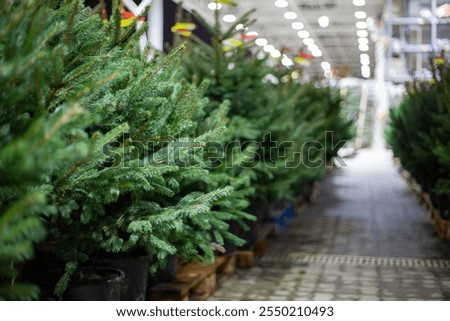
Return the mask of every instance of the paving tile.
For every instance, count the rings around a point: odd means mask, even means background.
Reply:
[[[325,258],[333,255],[362,257],[438,259],[450,260],[450,247],[436,236],[427,213],[417,202],[393,164],[390,152],[381,149],[360,151],[356,157],[346,160],[347,166],[338,169],[321,183],[321,195],[298,215],[283,233],[270,241],[266,255],[257,261],[255,266],[247,270],[239,270],[225,281],[209,300],[225,300],[241,298],[251,300],[358,300],[366,301],[379,300],[393,301],[404,300],[450,300],[450,269],[435,269],[417,266],[360,265],[349,262],[339,263],[302,262],[291,259],[302,255],[321,255]]]

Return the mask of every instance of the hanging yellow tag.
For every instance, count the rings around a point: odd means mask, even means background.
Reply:
[[[230,38],[222,41],[222,44],[223,46],[238,47],[242,46],[244,43],[243,41],[232,38]]]
[[[174,33],[176,33],[182,36],[188,37],[192,35],[192,31],[196,29],[196,27],[195,23],[187,22],[178,22],[173,26],[171,27],[171,31]]]
[[[217,0],[214,2],[219,3],[220,3],[224,5],[231,6],[237,6],[237,3],[233,1],[229,0]]]
[[[444,65],[445,63],[445,59],[442,57],[436,57],[434,60],[435,64],[439,66]]]
[[[137,18],[135,17],[131,17],[126,19],[121,19],[120,26],[123,27],[127,27],[131,25],[134,21]]]
[[[299,56],[295,56],[297,57],[294,57],[294,62],[300,65],[306,66],[310,65],[310,61],[309,60]]]

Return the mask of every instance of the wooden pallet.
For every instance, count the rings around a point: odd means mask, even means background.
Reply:
[[[198,262],[192,262],[181,264],[177,267],[177,274],[175,280],[169,283],[163,283],[155,285],[148,290],[148,299],[161,301],[166,300],[188,301],[189,300],[204,300],[212,294],[216,288],[217,284],[217,274],[233,273],[236,260],[235,254],[231,256],[216,256],[214,264],[209,264]]]
[[[401,174],[406,181],[410,190],[415,194],[417,199],[420,204],[424,205],[430,214],[431,219],[439,236],[444,240],[450,242],[450,220],[444,219],[441,216],[438,210],[436,209],[431,201],[430,197],[427,193],[423,191],[421,186],[417,183],[409,172],[404,169]]]
[[[264,255],[267,249],[268,239],[275,235],[275,224],[266,224],[263,228],[258,241],[252,248],[248,250],[238,251],[236,255],[237,259],[237,266],[241,268],[251,268],[253,265],[256,258]]]
[[[321,187],[319,182],[314,182],[311,189],[309,197],[310,199],[310,201],[314,201],[319,197],[320,193],[320,189]]]
[[[304,195],[299,195],[296,199],[294,205],[295,210],[296,214],[299,214],[304,208],[306,204],[306,199]]]
[[[434,208],[433,208],[431,212],[431,215],[435,225],[437,231],[440,237],[444,240],[450,242],[450,220],[445,219],[441,218],[441,217],[438,210]]]

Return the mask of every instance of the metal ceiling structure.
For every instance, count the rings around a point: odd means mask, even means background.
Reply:
[[[220,16],[233,15],[238,17],[251,9],[256,8],[254,15],[257,21],[249,29],[256,32],[277,50],[288,47],[291,51],[291,56],[301,50],[314,54],[318,56],[304,69],[306,74],[313,78],[318,77],[323,78],[325,69],[329,66],[343,76],[361,77],[361,53],[369,54],[371,75],[373,75],[374,65],[374,44],[370,39],[371,30],[375,31],[385,5],[385,0],[246,0],[236,0],[238,6],[232,7],[223,5],[220,9]],[[213,12],[208,7],[212,0],[184,0],[183,5],[189,10],[194,9],[212,22]],[[368,37],[361,37],[356,34],[358,30],[368,30]],[[322,28],[319,24],[319,17],[328,17],[321,19]],[[309,50],[305,42],[312,47],[313,51]],[[327,62],[321,66],[321,62]],[[364,38],[369,40],[358,40]],[[368,43],[368,48],[364,44]]]

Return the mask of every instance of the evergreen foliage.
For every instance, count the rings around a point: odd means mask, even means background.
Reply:
[[[9,72],[10,82],[2,82],[2,94],[10,93],[7,101],[2,99],[3,131],[16,131],[2,149],[2,167],[15,163],[17,171],[32,172],[31,179],[24,180],[24,174],[11,176],[11,168],[3,167],[5,182],[16,179],[18,187],[11,191],[11,184],[5,186],[2,214],[5,218],[5,224],[22,223],[24,231],[12,236],[12,228],[2,227],[4,238],[25,242],[27,253],[17,255],[13,262],[31,258],[33,242],[43,240],[45,226],[47,233],[44,249],[65,263],[64,272],[55,289],[56,294],[63,293],[78,265],[101,251],[117,253],[142,249],[157,258],[158,263],[164,262],[168,253],[191,259],[205,252],[210,260],[213,256],[212,240],[220,243],[224,238],[237,239],[227,232],[228,224],[222,220],[230,218],[220,213],[211,214],[211,208],[233,192],[231,187],[218,183],[214,188],[181,190],[182,181],[202,175],[208,177],[202,149],[212,139],[219,137],[224,129],[218,128],[192,136],[206,101],[202,98],[206,83],[192,84],[172,80],[172,74],[182,47],[176,49],[166,57],[149,61],[139,52],[136,41],[142,31],[131,33],[135,25],[121,30],[118,2],[110,22],[103,24],[99,15],[84,6],[82,1],[28,1],[22,5],[12,4],[3,10],[4,24],[12,27],[2,38],[2,69]],[[10,54],[8,46],[24,47],[17,39],[32,42],[21,56]],[[30,147],[35,140],[38,147],[33,155],[36,161],[17,154]],[[33,55],[30,70],[19,71],[28,55]],[[28,205],[30,214],[21,210],[24,220],[18,214],[19,204]],[[13,280],[14,276],[8,269],[4,276]],[[36,298],[37,292],[33,286],[30,298]],[[24,85],[16,87],[20,75]],[[78,121],[76,115],[89,115]],[[8,153],[8,149],[14,149],[15,154]],[[34,19],[40,13],[42,19]],[[27,108],[22,111],[15,107]]]
[[[229,27],[223,28],[219,21],[216,9],[214,25],[208,24],[204,18],[195,13],[196,18],[211,35],[211,46],[194,36],[188,44],[188,49],[185,58],[183,77],[188,80],[209,79],[211,83],[206,94],[211,100],[205,110],[214,112],[223,101],[228,101],[230,105],[228,113],[229,123],[228,127],[229,139],[239,142],[242,154],[250,156],[238,171],[240,176],[248,175],[255,189],[255,194],[248,196],[268,200],[288,198],[293,199],[312,182],[321,177],[324,167],[336,154],[338,149],[333,149],[330,142],[325,145],[326,132],[332,132],[334,141],[347,140],[352,136],[350,130],[351,122],[343,119],[340,110],[341,99],[336,91],[328,88],[317,88],[311,84],[299,84],[291,80],[283,81],[290,74],[286,69],[278,70],[268,66],[268,58],[262,59],[256,58],[250,51],[252,44],[244,42],[245,30],[236,30],[236,25],[252,26],[251,11],[245,14]],[[320,148],[313,154],[305,148],[309,144]],[[236,43],[242,41],[242,45],[230,46],[230,38]],[[314,160],[314,164],[308,164],[308,159]]]
[[[85,142],[83,128],[87,122],[86,113],[80,108],[78,99],[69,98],[50,113],[47,110],[54,68],[52,62],[62,58],[63,52],[60,47],[50,46],[57,34],[63,30],[63,24],[52,19],[49,9],[39,1],[22,1],[18,3],[2,1],[0,5],[0,21],[3,27],[0,31],[0,176],[0,299],[36,299],[40,293],[35,285],[24,283],[20,273],[22,263],[33,256],[35,243],[43,240],[46,234],[43,214],[54,211],[54,206],[47,200],[51,188],[48,183],[52,180],[52,174],[69,168],[86,155],[89,147]]]
[[[252,246],[257,239],[262,222],[270,218],[265,213],[269,203],[287,199],[293,200],[301,193],[306,194],[312,183],[322,177],[326,164],[330,164],[342,144],[333,149],[335,142],[352,138],[351,121],[345,120],[340,113],[341,99],[335,90],[317,87],[311,84],[300,84],[291,79],[289,69],[271,67],[267,57],[262,59],[255,57],[253,43],[246,41],[245,31],[253,22],[250,11],[225,28],[221,25],[217,9],[214,22],[210,24],[202,17],[194,12],[196,19],[209,32],[210,38],[209,45],[193,35],[188,40],[181,76],[188,81],[196,82],[207,79],[210,83],[205,95],[210,99],[205,109],[209,115],[218,115],[227,122],[227,130],[219,145],[226,147],[223,154],[215,156],[234,166],[217,166],[210,170],[210,178],[223,177],[224,182],[234,187],[235,192],[227,197],[230,202],[225,212],[232,213],[250,212],[256,216],[251,221],[249,216],[237,231],[238,235],[247,241],[247,246]],[[245,29],[237,30],[237,25],[243,25]],[[177,18],[189,21],[189,16]]]
[[[297,192],[322,175],[324,165],[338,152],[326,146],[326,130],[335,133],[334,141],[348,137],[348,123],[340,117],[340,97],[331,89],[280,81],[283,75],[268,66],[266,60],[253,58],[247,46],[230,47],[222,41],[241,36],[234,27],[240,23],[251,25],[250,12],[227,30],[222,30],[218,20],[212,27],[199,17],[212,36],[212,46],[197,40],[174,48],[167,56],[157,55],[148,60],[150,49],[140,53],[137,40],[148,26],[136,30],[136,22],[127,28],[120,28],[119,1],[116,1],[110,21],[103,22],[97,12],[85,7],[82,0],[1,1],[0,21],[4,27],[0,32],[0,239],[0,299],[35,299],[39,297],[38,286],[30,284],[43,274],[32,271],[35,278],[21,274],[31,258],[47,260],[44,274],[58,274],[49,284],[56,295],[62,295],[79,267],[102,253],[132,253],[142,250],[156,259],[153,271],[172,254],[187,260],[200,259],[213,260],[216,249],[231,248],[230,244],[244,245],[243,235],[234,235],[238,228],[246,230],[255,217],[246,212],[255,198],[270,200],[294,197]],[[326,148],[316,148],[310,158],[323,159],[323,163],[313,169],[303,162],[294,168],[285,167],[288,161],[298,156],[304,162],[306,155],[303,145],[312,141],[321,144]],[[270,150],[274,139],[277,143],[292,141],[294,147],[276,146],[277,154]],[[267,80],[271,77],[278,79],[277,85]],[[436,147],[436,154],[445,147]]]
[[[417,82],[409,86],[407,95],[399,106],[390,111],[390,126],[388,132],[388,140],[393,150],[395,156],[400,158],[403,167],[410,172],[425,191],[430,194],[432,200],[439,209],[443,217],[450,218],[449,210],[450,206],[450,161],[450,147],[449,143],[450,131],[450,86],[449,67],[445,64],[433,65],[434,76],[431,82]]]

